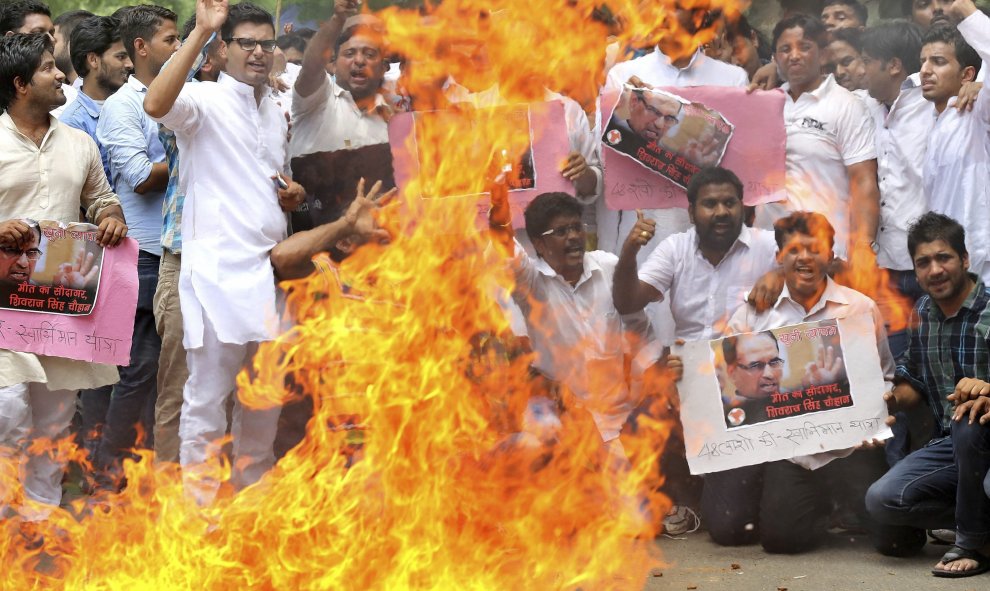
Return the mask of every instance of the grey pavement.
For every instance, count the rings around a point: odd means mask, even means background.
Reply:
[[[720,547],[711,542],[706,532],[700,531],[679,539],[659,538],[657,542],[666,564],[650,577],[645,587],[649,591],[674,591],[687,590],[708,591],[776,591],[783,589],[790,591],[990,591],[990,573],[959,579],[941,579],[931,576],[930,570],[949,547],[929,544],[919,556],[898,559],[883,556],[875,552],[867,536],[831,535],[824,546],[813,552],[797,555],[773,555],[765,553],[759,545],[740,547]]]

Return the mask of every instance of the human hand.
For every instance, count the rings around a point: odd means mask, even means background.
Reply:
[[[116,217],[111,216],[107,216],[98,224],[97,241],[100,246],[107,247],[116,247],[128,233],[128,227],[124,221]]]
[[[568,180],[575,183],[583,176],[591,172],[584,156],[577,152],[571,152],[568,156],[562,167],[561,174]]]
[[[885,445],[886,440],[876,439],[878,438],[874,438],[870,440],[864,440],[858,445],[853,448],[856,450],[869,450],[883,448]]]
[[[360,237],[362,241],[376,240],[380,242],[386,242],[391,238],[385,229],[380,228],[374,215],[376,210],[388,204],[397,193],[398,189],[394,188],[380,195],[381,181],[375,183],[367,195],[363,194],[365,181],[362,177],[358,184],[356,196],[344,214],[344,218],[354,234]]]
[[[981,425],[984,425],[990,422],[990,397],[986,396],[980,396],[958,404],[953,413],[952,420],[957,421],[961,421],[964,417],[969,416],[969,423],[973,424],[978,418]]]
[[[95,263],[95,257],[92,252],[80,251],[77,255],[74,263],[64,263],[60,264],[58,270],[53,277],[53,284],[74,289],[84,289],[98,278],[100,268]]]
[[[198,0],[196,3],[196,27],[207,31],[211,33],[218,32],[226,20],[229,12],[229,0]]]
[[[990,384],[985,381],[974,378],[965,377],[958,382],[953,392],[947,396],[948,400],[957,406],[967,401],[981,397],[990,395]]]
[[[771,270],[763,275],[749,292],[747,299],[747,303],[751,306],[759,313],[766,311],[775,304],[783,289],[784,285],[784,278],[783,274],[776,270]]]
[[[978,96],[983,86],[982,82],[964,82],[958,94],[956,102],[954,106],[958,111],[963,112],[972,111]]]
[[[635,88],[647,89],[652,90],[654,87],[651,85],[644,82],[637,76],[632,76],[627,80],[627,84]]]
[[[352,16],[358,14],[361,6],[361,0],[334,0],[334,16],[344,21]]]
[[[279,204],[282,210],[286,212],[295,211],[305,199],[306,191],[302,185],[286,177],[282,177],[288,185],[287,189],[277,188],[277,192]],[[272,175],[272,180],[277,181],[278,175]]]
[[[634,254],[654,238],[656,230],[656,221],[645,217],[642,210],[636,210],[637,220],[634,226],[631,230],[623,246],[623,251],[628,251],[629,254]]]
[[[16,249],[22,249],[26,247],[31,243],[32,239],[33,230],[27,223],[19,219],[12,219],[0,223],[0,246]]]
[[[833,346],[829,346],[818,350],[817,360],[808,363],[805,368],[805,373],[801,383],[806,387],[812,385],[828,384],[837,382],[843,371],[843,361],[841,356],[837,355]]]
[[[682,380],[684,373],[684,366],[682,358],[679,355],[668,353],[663,359],[665,367],[670,376],[674,382],[678,382]],[[674,343],[678,346],[683,346],[686,342],[682,339],[677,339]]]
[[[960,22],[978,10],[975,4],[972,0],[954,0],[948,9],[948,14],[955,24]]]
[[[775,63],[771,62],[762,66],[755,72],[747,89],[747,93],[757,90],[771,90],[779,86],[779,74]]]

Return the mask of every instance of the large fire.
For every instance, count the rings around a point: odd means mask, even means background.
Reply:
[[[259,351],[252,370],[239,376],[239,394],[246,403],[263,406],[308,395],[316,408],[306,441],[290,452],[260,483],[202,510],[186,500],[176,468],[154,466],[149,454],[125,465],[128,488],[94,509],[80,499],[70,511],[57,511],[33,533],[11,520],[0,540],[3,589],[639,589],[659,559],[653,537],[669,502],[658,493],[657,461],[670,425],[660,420],[641,419],[638,433],[622,439],[630,465],[608,463],[593,422],[567,396],[531,378],[528,358],[504,349],[507,321],[492,295],[512,282],[500,264],[493,264],[487,233],[477,230],[477,199],[420,199],[416,181],[398,205],[383,212],[382,221],[395,235],[390,246],[365,246],[338,268],[286,287],[297,326]],[[421,108],[442,104],[440,83],[448,76],[477,91],[497,82],[506,103],[544,101],[544,87],[562,92],[590,108],[603,80],[603,59],[610,32],[620,45],[647,45],[663,35],[685,36],[670,16],[672,1],[611,0],[607,6],[625,25],[611,30],[591,16],[602,4],[593,0],[463,0],[445,2],[422,12],[392,9],[383,13],[393,50],[411,59],[403,85],[415,94]],[[432,130],[419,155],[439,161],[440,194],[446,186],[485,191],[504,158],[513,159],[518,142],[496,120],[481,120],[464,136]],[[558,400],[564,408],[561,428],[520,435],[526,403],[535,394]],[[19,505],[15,465],[0,465],[0,484]],[[82,453],[67,440],[51,443],[51,452],[81,459]],[[491,144],[487,162],[458,145]]]

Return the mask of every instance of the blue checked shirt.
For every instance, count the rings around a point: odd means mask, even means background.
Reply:
[[[975,275],[970,276],[977,283],[958,312],[948,319],[928,296],[921,297],[914,308],[909,329],[910,347],[898,361],[895,380],[907,382],[924,395],[925,394],[944,436],[948,434],[954,405],[947,398],[961,378],[968,377],[990,382],[990,293],[983,282]]]

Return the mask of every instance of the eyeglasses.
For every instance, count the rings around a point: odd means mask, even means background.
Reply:
[[[276,40],[272,39],[268,40],[260,40],[249,38],[235,38],[231,37],[224,41],[229,44],[233,40],[239,45],[241,49],[247,52],[253,52],[259,44],[260,44],[263,51],[267,53],[274,53],[276,46]]]
[[[646,110],[657,119],[663,119],[665,123],[671,126],[676,125],[679,121],[678,116],[664,113],[648,102],[645,97],[641,95],[637,95]]]
[[[562,238],[566,237],[571,233],[580,234],[586,231],[585,223],[574,223],[572,224],[547,230],[540,235],[544,237],[551,236]]]
[[[784,360],[778,357],[776,357],[766,362],[760,361],[756,361],[746,365],[737,363],[737,367],[747,372],[754,373],[758,373],[763,372],[768,365],[773,369],[777,369],[783,366]]]
[[[37,261],[42,256],[42,252],[40,249],[34,248],[26,250],[22,250],[5,247],[0,247],[0,253],[9,258],[19,258],[22,256],[26,256],[31,261]]]

